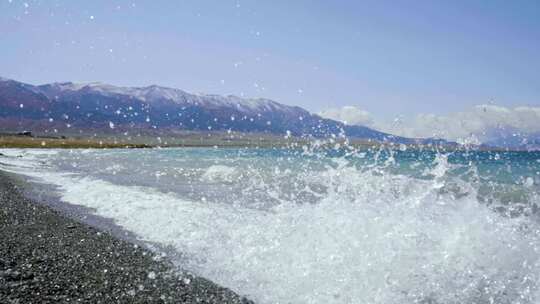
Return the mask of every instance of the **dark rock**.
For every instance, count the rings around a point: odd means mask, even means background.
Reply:
[[[31,131],[21,131],[23,132],[18,132],[17,135],[24,136],[32,137],[33,136]]]
[[[22,277],[20,272],[9,269],[8,270],[1,272],[0,273],[0,277],[2,277],[7,281],[13,281],[20,280]]]

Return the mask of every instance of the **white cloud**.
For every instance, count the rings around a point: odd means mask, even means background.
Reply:
[[[479,143],[488,141],[498,132],[502,130],[524,134],[540,134],[540,107],[520,107],[510,108],[493,105],[479,105],[462,112],[450,113],[446,115],[420,114],[412,118],[401,118],[391,122],[376,120],[367,112],[354,107],[347,107],[321,112],[322,116],[343,121],[346,120],[351,124],[365,125],[389,133],[402,136],[419,138],[434,137],[443,138],[454,141]]]
[[[336,108],[328,109],[319,113],[320,116],[343,122],[350,125],[355,125],[372,126],[374,122],[372,117],[370,113],[353,106],[345,106],[341,108]]]

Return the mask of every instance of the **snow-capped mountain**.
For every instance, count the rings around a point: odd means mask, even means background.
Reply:
[[[75,92],[81,92],[99,94],[110,97],[120,96],[124,96],[140,100],[145,102],[164,101],[180,104],[198,105],[205,107],[218,107],[226,105],[247,113],[255,111],[257,112],[272,111],[287,111],[294,108],[276,102],[268,99],[259,98],[257,99],[249,99],[231,95],[226,96],[207,94],[191,94],[179,89],[170,88],[154,85],[143,87],[120,87],[97,82],[89,83],[55,83],[38,86],[36,88],[36,92],[45,94],[50,98]]]
[[[220,130],[229,130],[245,132],[266,132],[276,134],[290,134],[296,136],[305,136],[324,137],[344,133],[350,137],[382,141],[387,140],[398,142],[415,142],[415,140],[397,137],[362,126],[349,126],[337,121],[323,118],[299,107],[286,105],[267,99],[249,99],[230,95],[226,96],[189,93],[181,90],[153,85],[145,87],[121,87],[99,83],[54,83],[36,86],[2,78],[0,82],[0,123],[16,122],[19,128],[30,129],[37,126],[43,128],[65,126],[82,129],[89,128],[108,128],[112,126],[120,127],[141,128],[215,131]]]

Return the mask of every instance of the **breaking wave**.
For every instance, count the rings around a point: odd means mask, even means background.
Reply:
[[[194,184],[211,182],[224,185],[218,189],[234,192],[240,187],[252,193],[264,192],[266,196],[241,196],[236,199],[266,199],[272,203],[254,207],[251,202],[225,203],[202,196],[189,196],[180,191],[165,191],[159,186],[127,185],[116,180],[129,165],[125,163],[115,171],[114,178],[54,170],[54,162],[47,165],[38,162],[44,155],[32,155],[35,167],[21,166],[14,170],[59,186],[63,201],[93,208],[98,215],[110,218],[142,239],[174,248],[183,255],[177,262],[180,266],[263,303],[539,303],[540,278],[539,227],[534,207],[538,202],[536,176],[523,177],[521,184],[513,183],[504,195],[494,196],[485,188],[495,185],[495,177],[486,175],[474,164],[458,165],[450,163],[448,155],[437,155],[427,163],[396,158],[391,155],[379,163],[358,163],[365,156],[339,157],[299,155],[291,157],[273,153],[258,156],[250,164],[217,164],[214,157],[210,163],[194,157],[188,161],[200,163],[187,180]],[[146,156],[155,160],[156,171],[166,170],[158,167],[159,160],[169,156],[173,163],[186,156],[168,152],[151,151]],[[81,160],[81,154],[63,155],[64,159]],[[503,199],[514,194],[513,205]],[[101,151],[84,154],[90,159]],[[48,159],[61,156],[46,153]],[[419,168],[413,172],[398,168]],[[533,159],[532,166],[539,166]]]

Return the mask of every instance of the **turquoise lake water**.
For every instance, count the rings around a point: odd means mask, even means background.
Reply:
[[[406,149],[357,150],[341,147],[336,149],[307,148],[301,149],[215,149],[209,148],[113,150],[2,150],[4,154],[23,157],[9,157],[2,161],[12,166],[2,168],[32,176],[42,182],[57,185],[63,201],[93,208],[96,214],[111,219],[143,240],[168,246],[183,254],[175,261],[180,266],[263,303],[540,303],[540,229],[537,212],[540,201],[540,152],[461,152],[443,153]]]

